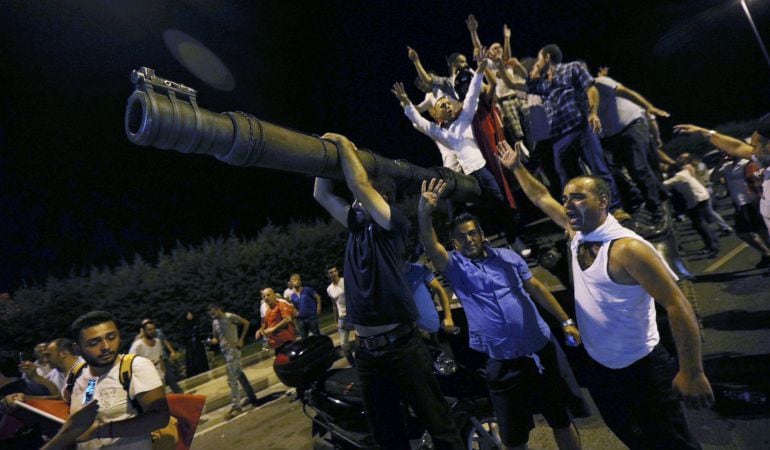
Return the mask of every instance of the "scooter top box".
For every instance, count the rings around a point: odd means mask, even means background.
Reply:
[[[322,376],[331,366],[338,357],[331,339],[327,336],[310,336],[299,341],[288,343],[276,350],[276,357],[273,365],[275,373],[283,384],[293,387],[307,386]]]

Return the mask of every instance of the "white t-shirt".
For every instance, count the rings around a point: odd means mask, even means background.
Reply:
[[[162,378],[165,373],[162,360],[162,345],[160,339],[154,339],[154,345],[149,345],[141,338],[134,341],[129,349],[129,353],[142,356],[152,361]]]
[[[699,202],[710,199],[710,196],[707,190],[702,183],[692,176],[688,170],[683,169],[664,181],[664,185],[676,189],[685,198],[688,209],[694,208]]]
[[[746,180],[746,167],[750,161],[744,159],[739,159],[733,162],[725,164],[718,170],[724,177],[732,200],[736,206],[742,206],[752,202],[756,199],[755,195],[749,189]]]
[[[339,318],[346,318],[346,306],[345,299],[344,282],[344,278],[340,277],[338,285],[332,284],[331,282],[327,288],[327,293],[330,298],[335,302],[338,312]]]
[[[135,409],[131,401],[139,394],[150,391],[162,386],[160,375],[151,361],[138,355],[132,362],[132,375],[128,393],[124,390],[119,380],[120,357],[118,357],[110,371],[97,378],[97,383],[93,398],[100,402],[96,419],[103,422],[116,422],[137,416],[139,412]],[[86,450],[107,448],[112,449],[139,450],[143,449],[151,450],[152,445],[149,433],[141,436],[99,439],[94,439],[77,445],[78,450]],[[70,408],[71,415],[83,407],[84,394],[90,379],[95,378],[91,372],[89,367],[85,367],[75,382],[72,392]]]

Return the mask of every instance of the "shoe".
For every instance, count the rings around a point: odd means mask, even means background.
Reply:
[[[235,417],[243,412],[241,408],[231,408],[227,413],[224,418],[224,420],[229,420]]]
[[[763,255],[760,261],[756,264],[755,268],[759,269],[763,268],[767,268],[770,267],[770,255]]]
[[[719,250],[710,250],[706,255],[707,258],[710,259],[716,258],[719,254]]]
[[[633,219],[632,218],[630,214],[629,214],[621,208],[615,210],[612,214],[619,223]]]
[[[722,229],[719,234],[718,236],[720,237],[724,237],[728,236],[734,232],[735,231],[731,228],[727,228],[729,229]]]

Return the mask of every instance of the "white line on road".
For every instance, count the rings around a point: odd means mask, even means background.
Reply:
[[[247,410],[230,420],[225,420],[204,430],[195,433],[194,437],[199,437],[206,434],[211,431],[215,430],[223,426],[234,422],[241,418],[246,416],[250,413],[261,409],[285,397],[285,395],[282,395],[277,398],[260,405],[258,407],[252,408]],[[219,409],[221,410],[227,408],[224,407]]]
[[[723,265],[738,254],[745,249],[749,247],[745,242],[741,242],[739,245],[729,252],[724,256],[716,261],[705,269],[702,273],[709,273],[714,271]]]

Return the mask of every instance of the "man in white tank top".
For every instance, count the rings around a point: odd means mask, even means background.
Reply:
[[[692,308],[675,282],[674,274],[651,244],[621,225],[608,213],[610,189],[600,178],[583,176],[571,179],[564,188],[563,205],[556,201],[544,186],[519,163],[519,149],[514,150],[505,142],[499,146],[502,164],[513,172],[529,199],[568,233],[573,254],[572,260],[577,322],[587,352],[593,361],[588,382],[589,391],[609,428],[630,448],[701,448],[689,430],[681,407],[680,398],[691,408],[710,407],[714,399],[710,384],[703,371],[699,330]],[[678,352],[678,372],[669,355],[659,343],[653,298],[667,311]]]

